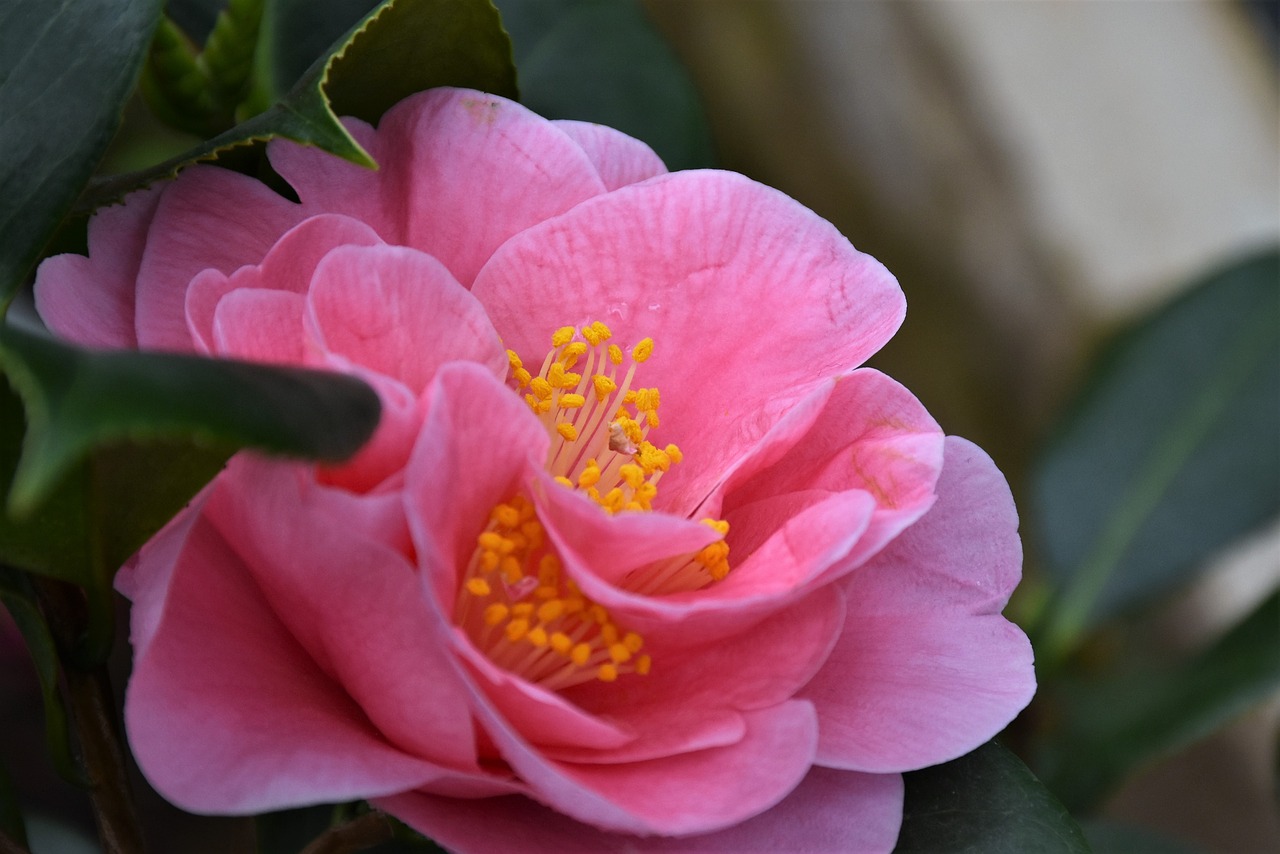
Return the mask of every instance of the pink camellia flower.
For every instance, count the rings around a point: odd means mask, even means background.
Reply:
[[[37,306],[53,330],[86,344],[193,352],[354,372],[377,389],[385,411],[375,438],[348,464],[331,468],[241,455],[119,577],[132,603],[135,667],[125,703],[129,740],[149,780],[174,803],[196,812],[249,813],[365,798],[451,848],[464,851],[729,850],[889,850],[902,819],[902,772],[964,755],[1006,725],[1035,691],[1028,639],[999,614],[1021,573],[1016,514],[1003,478],[979,448],[944,435],[909,391],[861,363],[893,334],[905,313],[902,293],[890,273],[796,201],[735,174],[709,170],[669,174],[644,144],[601,126],[543,120],[515,103],[475,92],[437,89],[403,101],[374,128],[354,120],[347,126],[382,167],[373,172],[286,142],[271,143],[270,161],[301,199],[297,203],[242,175],[202,165],[98,215],[90,227],[90,255],[53,257],[38,271]]]

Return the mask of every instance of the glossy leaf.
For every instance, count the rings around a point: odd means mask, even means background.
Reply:
[[[695,89],[686,71],[634,0],[496,0],[514,46],[523,104],[546,117],[590,121],[617,128],[648,143],[672,170],[714,166],[714,154],[707,122]]]
[[[335,460],[353,454],[375,429],[380,408],[375,393],[358,380],[339,374],[175,355],[80,350],[34,334],[10,328],[0,330],[0,363],[21,396],[0,384],[0,491],[9,495],[9,510],[0,512],[0,562],[82,585],[89,595],[91,608],[87,659],[102,655],[110,642],[110,583],[115,570],[214,476],[233,451],[246,446],[277,453]]]
[[[110,178],[95,184],[79,202],[79,209],[85,212],[122,197],[125,193],[170,176],[192,162],[215,159],[236,149],[280,137],[316,147],[370,168],[377,165],[346,131],[334,112],[375,121],[387,107],[411,93],[435,86],[451,85],[480,89],[511,97],[515,94],[514,71],[510,60],[509,41],[489,0],[387,0],[331,45],[282,98],[258,114],[188,152],[142,172]],[[274,38],[265,21],[267,43]]]
[[[1015,755],[994,741],[965,756],[945,764],[905,774],[906,789],[903,825],[895,852],[937,852],[985,854],[1004,854],[1089,852],[1089,848],[1080,829],[1063,807]]]
[[[1280,589],[1265,600],[1252,614],[1194,659],[1177,666],[1156,667],[1147,662],[1133,665],[1131,671],[1103,683],[1065,684],[1060,688],[1055,712],[1059,725],[1036,763],[1049,786],[1074,810],[1093,806],[1138,765],[1193,743],[1280,689]]]
[[[36,595],[29,579],[11,569],[0,567],[0,601],[9,613],[22,635],[38,678],[44,707],[46,744],[52,763],[60,775],[69,781],[84,784],[84,779],[72,752],[68,714],[59,689],[60,665],[55,641],[36,603]]]
[[[344,38],[353,27],[379,5],[379,0],[270,0],[264,17],[262,42],[255,60],[256,91],[254,95],[260,109],[283,97],[320,57],[330,54],[335,43]]]
[[[1070,648],[1087,625],[1148,602],[1188,578],[1216,551],[1280,512],[1280,339],[1280,253],[1273,250],[1213,274],[1187,294],[1116,338],[1098,361],[1086,389],[1043,456],[1035,476],[1032,509],[1043,543],[1047,568],[1060,593],[1040,648],[1052,659]]]
[[[99,0],[90,4],[77,0],[17,0],[0,4],[0,167],[0,235],[0,310],[8,304],[96,166],[119,124],[121,110],[135,84],[160,10],[160,0]]]

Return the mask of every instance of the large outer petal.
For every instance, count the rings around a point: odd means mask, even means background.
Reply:
[[[1005,480],[981,449],[950,436],[945,443],[944,469],[937,485],[938,500],[928,513],[844,583],[849,616],[843,632],[824,668],[800,694],[814,701],[821,716],[820,764],[872,772],[901,771],[939,763],[963,755],[1002,729],[1029,702],[1035,688],[1031,646],[1023,632],[999,614],[1020,577],[1021,553],[1016,514]]]
[[[178,180],[166,187],[157,207],[137,274],[136,307],[137,345],[143,348],[188,351],[196,349],[187,325],[185,304],[187,284],[199,273],[210,268],[229,275],[243,265],[260,263],[279,238],[304,218],[303,210],[255,179],[217,167],[196,165],[186,169]]]
[[[587,122],[560,120],[552,123],[579,144],[595,166],[608,191],[666,173],[666,166],[646,143],[606,126]]]
[[[793,792],[772,809],[732,827],[714,833],[678,838],[624,836],[581,824],[525,798],[515,796],[481,801],[458,801],[415,792],[379,799],[378,804],[458,854],[502,854],[517,849],[525,854],[599,854],[603,852],[653,852],[657,854],[684,852],[721,852],[737,854],[798,852],[860,854],[891,851],[896,841],[901,823],[903,800],[902,778],[897,774],[875,775],[814,768]]]
[[[69,254],[55,256],[40,264],[35,281],[35,297],[38,312],[48,327],[63,337],[87,346],[114,347],[136,347],[134,295],[137,275],[150,225],[165,185],[157,186],[128,195],[123,204],[106,207],[97,212],[88,225],[88,244],[91,257]]]
[[[372,224],[386,241],[420,249],[438,258],[467,287],[483,264],[508,237],[606,190],[584,149],[554,125],[512,101],[472,91],[437,88],[406,99],[383,115],[376,133],[365,124],[347,120],[347,126],[381,166],[376,172],[342,162],[318,151],[278,140],[268,148],[272,164],[296,190],[308,213],[335,212],[351,215]]]
[[[477,278],[473,290],[484,304],[507,345],[531,361],[544,352],[553,329],[599,318],[612,327],[616,342],[629,346],[650,335],[658,345],[639,373],[637,385],[660,387],[662,395],[661,445],[673,441],[685,451],[685,461],[664,477],[659,505],[683,516],[711,492],[731,463],[752,448],[794,404],[830,378],[848,372],[884,344],[901,322],[905,304],[895,280],[877,261],[855,250],[828,222],[782,194],[732,173],[701,171],[660,176],[588,201],[560,216],[524,231],[503,245]]]
[[[426,783],[439,773],[435,767],[389,744],[372,726],[344,688],[323,673],[283,625],[263,597],[243,561],[203,515],[195,521],[169,581],[163,616],[157,625],[145,631],[151,642],[139,651],[126,696],[125,719],[132,750],[149,780],[175,804],[199,812],[253,813],[302,804],[339,801],[401,792]]]

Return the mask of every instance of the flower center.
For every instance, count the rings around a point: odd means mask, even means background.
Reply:
[[[560,559],[547,542],[531,501],[520,494],[494,508],[469,563],[455,603],[455,620],[495,664],[553,691],[596,679],[610,682],[627,673],[645,675],[652,665],[641,636],[617,625],[603,606],[585,597],[573,580],[563,575]],[[662,475],[683,458],[673,443],[660,448],[648,438],[659,425],[659,389],[633,387],[637,370],[653,353],[654,341],[645,337],[625,355],[606,325],[598,321],[576,328],[568,325],[553,333],[550,349],[535,377],[514,351],[508,351],[513,381],[552,438],[546,462],[548,471],[565,487],[583,492],[610,514],[651,511]],[[729,571],[726,521],[703,519],[721,538],[698,552],[641,567],[627,574],[620,586],[639,594],[660,595],[699,589],[724,578]]]

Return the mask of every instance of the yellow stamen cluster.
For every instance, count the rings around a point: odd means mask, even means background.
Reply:
[[[455,620],[494,663],[548,689],[558,690],[595,679],[610,682],[627,673],[647,674],[651,666],[650,656],[641,653],[643,638],[616,625],[605,608],[586,597],[573,580],[564,576],[559,559],[546,545],[544,532],[531,503],[520,495],[493,508],[487,528],[477,537],[476,547],[460,586],[455,608]]]
[[[660,393],[657,388],[632,388],[637,366],[651,357],[655,343],[647,337],[631,348],[629,365],[621,347],[609,343],[613,331],[598,321],[576,328],[568,325],[555,331],[551,338],[552,347],[535,377],[514,351],[507,351],[513,378],[531,409],[540,416],[553,440],[547,461],[548,469],[562,485],[582,490],[610,513],[651,510],[660,477],[683,457],[675,444],[659,447],[648,440],[649,431],[659,426]]]

